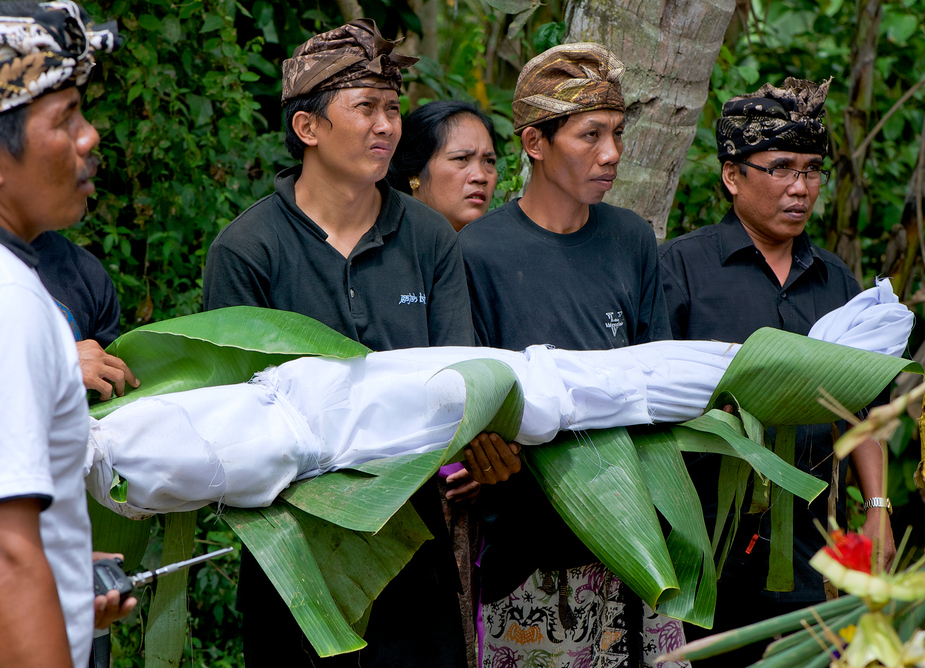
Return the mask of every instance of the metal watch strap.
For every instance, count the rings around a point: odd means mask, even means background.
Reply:
[[[867,499],[862,506],[862,510],[866,511],[872,508],[885,508],[889,514],[892,514],[892,505],[888,497],[872,497]]]

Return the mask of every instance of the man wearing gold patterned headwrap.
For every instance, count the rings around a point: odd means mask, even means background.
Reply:
[[[515,129],[534,168],[523,196],[463,227],[459,235],[467,270],[477,338],[482,345],[519,350],[535,343],[576,350],[610,349],[671,337],[658,272],[655,237],[650,225],[631,211],[601,203],[615,178],[623,147],[625,105],[619,81],[625,68],[613,53],[597,43],[558,45],[528,62],[518,80],[513,103]],[[680,623],[643,613],[643,602],[600,564],[558,516],[529,472],[520,472],[501,485],[481,489],[481,520],[486,544],[481,556],[481,665],[624,666],[652,665],[656,655],[681,637]]]
[[[374,22],[364,18],[311,38],[283,63],[282,101],[285,109],[286,147],[299,164],[278,174],[275,193],[257,202],[223,230],[210,247],[204,277],[204,302],[207,309],[243,305],[282,309],[310,316],[377,351],[432,345],[472,345],[473,337],[464,270],[455,232],[445,218],[414,199],[390,188],[384,179],[402,130],[398,95],[402,81],[400,70],[417,60],[393,52],[394,44],[382,38]],[[426,542],[405,569],[377,596],[364,638],[369,645],[359,652],[320,660],[284,603],[250,554],[243,555],[238,601],[244,615],[244,649],[247,668],[306,665],[464,667],[466,658],[457,593],[459,580],[441,510],[435,479],[418,491],[412,502],[436,539]]]
[[[741,342],[760,327],[773,327],[805,335],[819,318],[849,301],[861,290],[849,268],[835,255],[814,245],[804,230],[828,174],[823,168],[828,145],[824,106],[829,86],[788,77],[780,87],[765,83],[758,91],[729,99],[716,126],[716,139],[723,189],[732,206],[720,223],[698,229],[662,245],[659,257],[674,338]],[[774,501],[787,492],[773,490],[770,506],[755,495],[760,512],[742,515],[719,582],[713,633],[739,627],[827,600],[822,577],[808,562],[826,543],[815,523],[827,526],[828,502],[824,494],[809,505],[793,504],[792,568],[770,568],[773,539],[771,530]],[[799,426],[789,456],[798,468],[834,486],[839,496],[833,500],[839,525],[845,526],[845,463],[834,460],[831,424]],[[881,556],[892,559],[893,542],[882,485],[881,447],[870,439],[852,453],[852,463],[864,495],[869,501],[864,533],[877,540],[882,526]],[[700,495],[709,528],[727,512],[718,510],[719,455],[689,457],[687,465]],[[695,662],[695,666],[746,666],[759,660],[764,647],[757,645],[710,660]],[[705,631],[689,628],[691,637],[704,635]]]

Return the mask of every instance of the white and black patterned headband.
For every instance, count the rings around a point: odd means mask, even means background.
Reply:
[[[0,113],[31,102],[45,93],[75,85],[80,86],[86,82],[95,63],[93,54],[98,51],[111,52],[122,43],[114,22],[99,25],[93,24],[86,12],[71,0],[58,0],[30,5],[23,3],[0,3]]]

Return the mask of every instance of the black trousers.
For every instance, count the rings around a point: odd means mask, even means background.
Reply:
[[[418,492],[413,499],[416,508],[436,538],[425,543],[401,572],[385,588],[374,603],[364,638],[368,644],[360,651],[321,659],[312,648],[283,600],[249,551],[243,549],[239,582],[238,609],[243,613],[243,633],[245,664],[247,668],[268,668],[314,666],[329,668],[395,668],[467,668],[467,655],[458,598],[459,579],[434,482]],[[430,516],[433,504],[440,515]]]

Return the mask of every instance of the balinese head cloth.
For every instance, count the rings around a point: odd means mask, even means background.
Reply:
[[[780,89],[767,83],[756,92],[732,98],[723,106],[722,117],[717,121],[716,138],[719,161],[724,162],[747,156],[756,152],[778,150],[825,155],[828,147],[828,134],[824,122],[824,106],[831,78],[820,85],[788,76]]]
[[[313,91],[322,91],[356,87],[368,87],[400,91],[402,80],[400,69],[414,64],[419,59],[391,52],[397,42],[388,41],[382,37],[374,21],[370,19],[358,19],[340,27],[315,36],[297,48],[291,58],[283,61],[282,103]]]
[[[31,102],[43,94],[67,87],[85,84],[94,65],[94,51],[111,52],[122,43],[114,22],[94,26],[84,10],[70,0],[61,1],[37,3],[29,7],[28,3],[0,3],[0,113]],[[22,13],[23,4],[32,11]]]
[[[530,60],[525,66],[518,79],[515,90],[513,108],[515,134],[520,135],[523,129],[541,122],[577,113],[599,109],[610,109],[622,112],[626,110],[619,81],[626,68],[614,53],[597,43],[572,43],[554,47]]]

